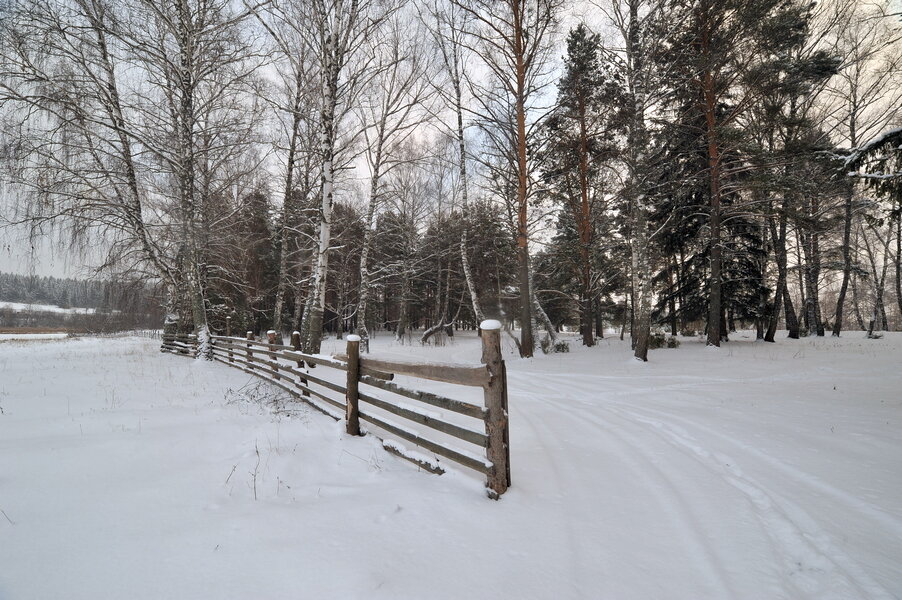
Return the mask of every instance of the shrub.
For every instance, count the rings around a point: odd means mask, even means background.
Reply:
[[[665,334],[659,330],[650,332],[648,345],[649,349],[659,349],[665,346]]]
[[[666,336],[663,331],[651,331],[649,338],[649,349],[672,348],[677,348],[680,344],[679,340],[673,336]]]
[[[565,353],[569,352],[569,343],[565,341],[560,341],[553,343],[548,335],[545,335],[540,341],[540,348],[544,354],[553,353]]]

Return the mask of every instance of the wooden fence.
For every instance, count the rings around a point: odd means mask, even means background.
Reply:
[[[344,418],[348,434],[372,433],[381,439],[385,448],[436,473],[445,472],[440,463],[417,458],[402,451],[387,438],[394,437],[414,444],[434,454],[484,474],[489,496],[496,499],[508,489],[510,480],[506,371],[500,348],[500,323],[486,320],[482,328],[482,364],[471,366],[399,362],[359,356],[360,337],[348,335],[346,354],[331,357],[300,352],[300,335],[295,331],[289,345],[277,344],[275,332],[269,332],[267,341],[257,341],[249,331],[246,338],[212,335],[213,359],[259,377],[299,398],[336,419]],[[483,406],[403,386],[393,381],[395,375],[482,388],[484,401]],[[196,355],[197,339],[193,334],[163,335],[161,351],[190,356]],[[361,430],[360,421],[378,428],[379,432]],[[445,418],[444,411],[458,415],[452,419]],[[344,372],[344,377],[335,378],[336,371]],[[423,426],[436,433],[422,433]],[[405,423],[394,422],[393,417],[401,418]]]

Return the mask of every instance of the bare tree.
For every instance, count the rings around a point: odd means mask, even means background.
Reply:
[[[203,222],[216,179],[232,179],[241,175],[223,167],[248,147],[255,111],[252,81],[259,61],[253,59],[254,41],[247,37],[244,23],[249,13],[234,10],[228,2],[197,3],[186,0],[164,5],[144,0],[116,3],[99,0],[79,0],[73,3],[41,0],[19,4],[3,22],[3,104],[12,105],[12,120],[18,119],[19,168],[15,173],[17,186],[30,192],[26,218],[32,222],[69,219],[116,234],[114,244],[120,255],[150,265],[178,296],[185,295],[195,331],[201,340],[199,356],[210,358],[204,287],[205,269]]]
[[[320,109],[319,124],[319,144],[321,200],[320,205],[318,246],[312,270],[312,280],[302,324],[302,336],[305,352],[318,353],[322,339],[331,234],[332,210],[340,135],[342,134],[343,118],[357,101],[356,96],[373,76],[372,55],[364,52],[366,40],[375,41],[384,22],[397,8],[394,4],[372,0],[297,0],[299,9],[307,15],[304,21],[307,32],[307,45],[312,55],[317,57],[319,77],[318,104]]]
[[[275,142],[277,154],[283,161],[282,205],[277,226],[275,243],[278,257],[277,280],[273,311],[272,328],[282,336],[284,304],[292,281],[291,273],[298,270],[301,251],[308,240],[301,239],[304,234],[301,221],[306,201],[312,194],[314,170],[320,166],[315,159],[317,132],[319,128],[316,111],[309,110],[317,102],[318,64],[307,41],[310,15],[295,2],[266,4],[257,8],[255,14],[271,40],[273,53],[276,57],[278,84],[278,94],[270,101],[275,112],[280,134]],[[299,314],[300,292],[303,286],[295,282],[295,312]]]
[[[357,333],[361,336],[364,350],[369,350],[368,308],[372,293],[372,280],[370,274],[370,253],[376,225],[376,217],[381,207],[383,192],[383,177],[398,166],[411,160],[404,152],[408,140],[431,118],[430,101],[434,95],[430,58],[422,49],[428,46],[417,30],[411,31],[412,21],[402,17],[388,20],[383,42],[374,48],[373,67],[378,73],[372,81],[363,97],[360,119],[364,124],[365,156],[370,172],[369,193],[360,261],[360,284],[357,308]]]
[[[486,317],[480,301],[480,294],[476,287],[469,257],[468,229],[469,199],[469,183],[467,144],[465,133],[465,103],[464,94],[466,78],[466,50],[464,45],[465,27],[464,19],[467,13],[459,8],[453,1],[445,5],[439,4],[431,10],[429,26],[439,51],[450,88],[445,85],[445,80],[439,80],[435,89],[444,97],[445,101],[453,110],[454,124],[448,128],[456,140],[458,148],[458,160],[459,178],[458,185],[461,201],[461,210],[464,223],[459,243],[462,268],[471,302],[472,311],[478,322],[484,321]]]
[[[839,72],[831,81],[826,100],[827,122],[832,123],[832,129],[839,142],[854,150],[881,132],[897,118],[902,108],[902,48],[902,31],[892,18],[888,3],[882,1],[857,5],[837,31],[837,47],[844,59]],[[842,330],[846,295],[855,262],[851,241],[855,207],[865,204],[858,200],[854,183],[849,186],[844,203],[842,244],[843,274],[834,315],[833,336],[839,336]]]
[[[506,155],[510,164],[509,172],[513,177],[509,200],[514,208],[520,294],[520,356],[532,357],[535,345],[533,326],[534,315],[533,298],[530,282],[529,227],[529,204],[533,170],[530,164],[531,139],[544,111],[539,105],[541,92],[548,83],[549,62],[552,40],[561,6],[559,0],[453,0],[455,5],[467,13],[472,23],[465,46],[481,58],[490,75],[490,85],[478,84],[471,78],[474,99],[478,102],[481,124],[495,139],[496,147]]]

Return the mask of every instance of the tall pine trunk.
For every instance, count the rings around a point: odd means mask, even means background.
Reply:
[[[854,188],[850,187],[845,197],[843,217],[843,229],[842,248],[843,270],[842,282],[838,293],[832,332],[832,336],[839,337],[841,333],[843,324],[843,315],[846,295],[848,290],[852,264],[851,244],[852,213],[854,194]]]
[[[646,58],[640,45],[639,1],[633,0],[629,4],[629,19],[626,38],[627,60],[627,77],[630,96],[630,109],[628,155],[627,166],[629,180],[627,186],[631,210],[631,234],[630,238],[632,293],[635,300],[634,307],[633,340],[634,357],[647,362],[651,321],[651,276],[648,252],[647,197],[641,171],[644,167],[643,159],[648,140],[645,117],[647,91],[644,68]]]
[[[512,49],[514,57],[515,81],[515,140],[517,185],[515,204],[517,209],[516,238],[516,254],[518,265],[518,275],[521,333],[519,349],[521,357],[528,358],[534,355],[535,344],[533,326],[533,315],[528,238],[528,168],[527,157],[528,141],[526,131],[527,64],[527,41],[525,37],[524,24],[521,20],[525,11],[520,10],[519,1],[513,3],[513,42]]]

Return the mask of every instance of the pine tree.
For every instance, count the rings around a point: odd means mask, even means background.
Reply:
[[[604,174],[618,151],[615,136],[622,123],[616,107],[620,102],[621,91],[612,77],[603,69],[599,54],[600,36],[591,32],[582,24],[571,30],[568,39],[563,74],[558,86],[558,97],[555,111],[545,124],[549,138],[543,156],[545,182],[550,184],[552,198],[563,205],[570,214],[570,222],[576,227],[577,242],[575,249],[578,267],[573,274],[580,283],[578,296],[580,333],[585,346],[594,346],[593,318],[595,299],[595,277],[591,257],[595,241],[596,205],[605,192]]]

